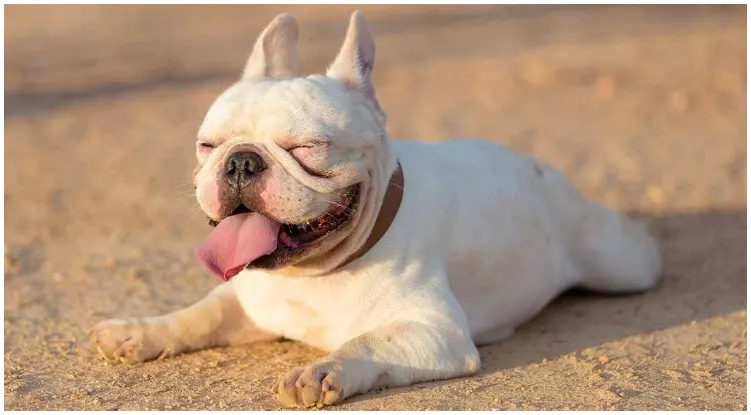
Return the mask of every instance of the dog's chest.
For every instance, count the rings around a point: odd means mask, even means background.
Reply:
[[[316,279],[280,277],[258,272],[244,271],[232,279],[238,299],[249,317],[259,328],[286,338],[300,341],[325,350],[332,350],[363,332],[362,307],[356,294],[359,284],[334,284],[330,281],[323,281]]]

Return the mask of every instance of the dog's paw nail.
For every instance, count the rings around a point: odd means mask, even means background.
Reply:
[[[321,387],[324,392],[322,401],[324,405],[331,405],[339,401],[343,398],[343,392],[341,387],[336,379],[331,375],[327,375],[321,383]]]

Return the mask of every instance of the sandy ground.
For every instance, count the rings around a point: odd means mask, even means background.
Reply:
[[[663,282],[647,294],[621,297],[578,294],[565,295],[507,341],[481,349],[484,365],[477,376],[367,394],[351,399],[335,409],[745,409],[746,398],[746,6],[636,7],[363,7],[379,42],[375,79],[393,137],[436,141],[457,135],[487,137],[536,156],[563,170],[587,196],[647,219],[661,242],[666,264]],[[269,387],[279,373],[319,357],[322,353],[292,341],[210,350],[158,362],[128,366],[101,361],[87,341],[87,329],[103,318],[160,314],[193,303],[219,282],[195,263],[191,252],[209,229],[194,202],[189,184],[196,130],[211,101],[238,76],[257,33],[281,8],[270,6],[238,7],[8,6],[5,11],[5,226],[4,365],[5,409],[277,409]],[[301,20],[301,58],[305,72],[322,71],[337,52],[351,8],[306,6],[290,8]]]

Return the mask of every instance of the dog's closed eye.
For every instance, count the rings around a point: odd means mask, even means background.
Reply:
[[[198,141],[196,144],[196,149],[200,159],[202,157],[207,157],[216,147],[217,146],[208,141]]]
[[[323,142],[319,142],[310,142],[288,149],[288,152],[299,161],[301,159],[306,159],[321,154],[321,152],[327,149],[329,145],[328,141]]]
[[[298,148],[317,148],[319,149],[328,148],[331,142],[331,139],[327,137],[312,139],[292,145],[286,147],[287,151],[292,151]]]
[[[310,140],[288,147],[286,151],[292,151],[300,148],[317,149],[325,149],[329,147],[332,141],[328,138],[322,138],[320,139],[314,139]]]
[[[314,140],[286,149],[307,173],[320,177],[329,177],[322,172],[326,170],[326,159],[329,152],[327,151],[330,145],[330,140]]]

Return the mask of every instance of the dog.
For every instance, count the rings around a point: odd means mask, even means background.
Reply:
[[[278,15],[258,37],[240,80],[220,95],[208,111],[198,133],[194,179],[197,201],[215,227],[195,253],[202,266],[225,281],[198,303],[165,316],[108,320],[95,325],[90,337],[105,359],[136,363],[202,349],[284,338],[296,340],[330,352],[325,358],[282,374],[271,389],[283,407],[324,407],[369,390],[472,375],[481,368],[477,346],[503,340],[565,290],[574,287],[609,293],[633,293],[647,290],[659,280],[661,264],[660,250],[644,225],[583,197],[561,173],[541,162],[490,141],[466,138],[431,144],[414,141],[391,141],[385,127],[387,118],[378,101],[372,78],[375,54],[374,40],[363,15],[354,11],[340,52],[324,75],[298,76],[297,44],[299,28],[291,14]]]

